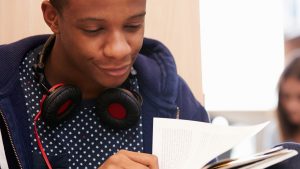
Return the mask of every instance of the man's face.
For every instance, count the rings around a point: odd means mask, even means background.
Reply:
[[[66,66],[70,66],[78,72],[80,73],[72,76],[81,76],[89,82],[94,82],[98,85],[109,88],[118,86],[124,82],[130,73],[131,68],[142,45],[144,34],[144,19],[146,4],[146,0],[68,0],[68,5],[63,10],[61,15],[58,20],[59,28],[59,33],[57,37],[60,42],[62,52],[68,61]]]

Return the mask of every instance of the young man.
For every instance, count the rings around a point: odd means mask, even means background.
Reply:
[[[0,46],[0,112],[1,130],[9,168],[21,168],[25,169],[40,168],[99,168],[158,169],[158,161],[155,156],[151,154],[153,117],[177,118],[209,122],[208,116],[205,110],[195,99],[187,85],[177,74],[174,60],[170,52],[160,42],[144,38],[144,26],[146,10],[146,0],[47,0],[42,3],[42,9],[45,22],[53,32],[54,36],[42,35],[27,38],[14,43]],[[111,119],[103,120],[103,113],[99,113],[100,105],[112,96],[118,99],[122,94],[136,102],[137,118],[131,125],[118,128],[119,124],[109,126]],[[132,109],[124,109],[128,105],[108,104],[108,114],[112,116],[114,121],[121,122],[128,117]],[[50,125],[53,119],[52,115],[45,114],[47,106],[51,107],[62,98],[63,102],[55,113],[59,118],[68,112],[68,118],[58,122],[54,125]],[[70,90],[61,90],[62,86],[68,88],[64,84],[72,86],[71,99],[64,100],[65,92]],[[76,99],[73,99],[73,95],[80,96],[80,100],[76,108],[69,111]],[[119,95],[106,93],[110,89],[123,88],[116,91],[124,93]],[[58,97],[52,98],[52,93],[58,93]],[[105,93],[105,97],[98,99]],[[42,119],[38,119],[41,114]]]

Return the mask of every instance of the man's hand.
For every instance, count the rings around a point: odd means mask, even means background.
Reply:
[[[124,150],[120,150],[119,152],[114,155],[113,155],[106,160],[98,169],[159,169],[158,164],[158,160],[156,156],[149,154],[133,152]]]

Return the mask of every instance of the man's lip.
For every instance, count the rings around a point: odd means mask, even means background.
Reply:
[[[111,76],[121,76],[127,73],[130,67],[130,65],[124,65],[126,66],[114,67],[100,67],[100,69],[104,71],[107,74]]]

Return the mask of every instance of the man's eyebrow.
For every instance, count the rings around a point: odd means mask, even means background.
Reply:
[[[143,17],[146,15],[146,12],[142,12],[142,13],[137,14],[129,17],[128,19],[133,19]]]
[[[88,17],[84,18],[81,18],[76,21],[78,22],[81,23],[79,22],[93,21],[99,21],[97,22],[101,21],[105,21],[105,19],[93,17]]]
[[[77,20],[77,22],[81,22],[92,21],[99,21],[97,22],[102,21],[102,22],[106,20],[102,18],[92,17],[87,17],[85,18],[81,18]],[[129,17],[128,20],[131,19],[133,19],[143,17],[146,15],[146,12],[142,12],[142,13],[137,14]]]

